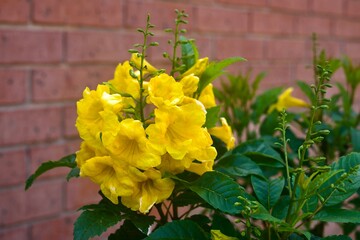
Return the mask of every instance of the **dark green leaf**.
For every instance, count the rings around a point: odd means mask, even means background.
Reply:
[[[155,216],[146,215],[138,214],[137,212],[133,211],[123,215],[123,218],[126,219],[130,220],[142,233],[147,234],[148,231],[150,227],[154,222],[155,220]]]
[[[124,221],[124,222],[118,230],[114,233],[109,236],[108,240],[115,240],[124,239],[126,236],[126,239],[136,240],[140,240],[144,239],[147,235],[140,231],[139,230],[131,221],[127,220]]]
[[[283,223],[285,222],[271,215],[265,208],[265,207],[260,204],[258,204],[258,208],[251,214],[251,218],[252,217],[256,219],[265,221],[270,222],[279,223]]]
[[[204,202],[202,198],[201,198],[195,193],[189,190],[188,190],[176,196],[177,197],[173,199],[173,203],[180,207],[187,206],[193,204],[201,203]]]
[[[281,86],[277,88],[272,88],[257,96],[252,107],[253,111],[251,117],[251,118],[256,124],[259,120],[261,115],[267,113],[266,111],[269,107],[272,104],[276,102],[278,97],[282,91],[282,90]]]
[[[255,175],[251,176],[251,182],[255,193],[260,203],[268,210],[272,208],[278,200],[281,194],[284,187],[285,182],[283,177],[272,179],[268,179],[261,177],[259,177]]]
[[[220,159],[219,160],[216,164],[214,168],[216,170],[234,177],[245,177],[249,175],[258,175],[263,176],[262,171],[258,165],[249,158],[244,155],[238,153],[234,153],[236,154],[229,155]]]
[[[352,239],[348,236],[342,235],[333,235],[331,236],[327,236],[329,237],[322,238],[322,240],[350,240]]]
[[[75,167],[71,169],[66,178],[68,182],[71,178],[77,177],[75,178],[79,177],[80,171],[81,170],[77,167]]]
[[[194,222],[190,220],[178,220],[180,221],[176,221],[170,222],[159,228],[147,237],[146,240],[208,240],[210,239],[207,233],[204,232],[201,227]]]
[[[349,223],[360,223],[360,211],[349,210],[345,209],[333,208],[324,208],[314,216],[314,220],[316,220],[328,222]]]
[[[282,168],[284,165],[283,161],[280,154],[273,148],[270,146],[268,142],[262,139],[258,140],[253,140],[245,142],[241,144],[232,151],[235,153],[240,153],[245,155],[252,159],[255,162],[260,165],[276,168]]]
[[[316,97],[312,89],[309,84],[303,81],[297,81],[297,84],[305,95],[307,96],[310,101],[311,101],[312,105],[314,105],[316,101]]]
[[[202,74],[200,78],[199,85],[197,91],[199,95],[203,89],[210,83],[218,77],[224,73],[223,69],[232,64],[237,63],[235,62],[245,61],[245,59],[240,57],[231,57],[233,58],[228,58],[216,63],[214,62],[209,64],[209,65],[206,69]]]
[[[274,111],[268,114],[267,114],[264,120],[260,126],[260,132],[261,136],[270,135],[270,136],[274,135],[275,129],[276,128],[277,128],[279,124],[278,122],[279,122],[278,118],[279,114],[277,111]]]
[[[353,128],[350,131],[351,135],[351,139],[353,151],[358,152],[360,152],[360,130]]]
[[[76,157],[75,153],[70,155],[66,156],[57,161],[49,161],[41,164],[34,174],[31,175],[26,181],[25,190],[26,190],[32,185],[34,180],[41,175],[51,169],[59,167],[64,167],[75,168],[77,165],[75,161]]]
[[[229,177],[222,173],[214,171],[204,173],[198,180],[197,180],[190,185],[189,188],[196,193],[207,202],[215,208],[220,209],[221,211],[233,214],[239,213],[241,206],[235,206],[235,204],[238,200],[237,196],[243,196],[245,193],[243,189],[234,181]]]
[[[283,196],[282,195],[274,206],[272,211],[272,215],[276,218],[281,219],[285,219],[285,218],[287,214],[290,202],[290,197],[287,195]]]
[[[215,213],[213,216],[213,220],[212,222],[211,229],[219,230],[224,234],[228,236],[236,237],[240,237],[240,234],[236,229],[233,223],[224,215],[219,213]]]
[[[193,41],[189,41],[186,37],[182,36],[180,36],[180,41],[184,42],[181,45],[182,57],[182,64],[186,65],[185,66],[184,72],[190,68],[195,64],[198,59],[199,54],[196,46],[194,42]]]
[[[105,210],[103,206],[99,206],[97,209],[94,205],[92,210],[87,210],[83,211],[76,221],[74,225],[74,240],[87,240],[95,236],[100,236],[104,232],[110,227],[116,224],[123,219],[121,215],[117,212],[106,209]]]
[[[218,122],[219,118],[220,106],[216,106],[205,110],[207,111],[206,116],[206,121],[204,125],[204,127],[209,128],[215,127],[217,122]]]

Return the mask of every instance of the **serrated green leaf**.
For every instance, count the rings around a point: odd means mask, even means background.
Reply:
[[[209,238],[208,234],[203,231],[201,227],[194,222],[190,220],[180,220],[176,221],[170,222],[159,228],[147,237],[145,240],[209,240]]]
[[[238,153],[246,155],[248,157],[255,162],[260,165],[276,168],[280,168],[284,167],[284,164],[280,154],[273,148],[270,146],[268,142],[262,139],[259,140],[257,139],[255,140],[251,140],[243,143],[238,146],[234,149],[233,148],[233,153]]]
[[[95,208],[92,210],[87,210],[83,211],[76,221],[74,225],[74,240],[87,240],[95,236],[100,236],[104,232],[110,227],[114,225],[124,218],[117,212],[110,211],[100,206],[99,208]]]
[[[223,60],[219,62],[214,62],[210,63],[208,67],[206,69],[201,75],[198,87],[197,93],[200,94],[203,89],[210,83],[216,79],[218,77],[224,73],[223,69],[232,64],[242,61],[247,61],[243,58],[239,57],[231,57],[233,58],[228,58]]]
[[[360,211],[358,211],[343,209],[333,207],[329,208],[324,208],[319,212],[315,215],[313,219],[316,220],[328,222],[349,223],[360,223]]]
[[[259,177],[255,175],[251,176],[251,182],[255,193],[260,203],[268,210],[272,208],[278,200],[279,199],[285,184],[284,178],[283,177],[272,179],[268,179],[261,177]]]
[[[214,167],[214,169],[218,171],[229,175],[235,177],[245,177],[249,175],[257,175],[261,176],[263,175],[262,171],[258,165],[253,161],[249,158],[242,154],[236,153],[222,158],[218,161]]]
[[[203,127],[210,128],[215,127],[217,122],[218,122],[219,118],[220,106],[216,106],[205,110],[207,111],[206,116],[206,121]]]
[[[41,164],[35,172],[35,173],[30,176],[26,181],[25,190],[26,190],[33,184],[34,180],[44,173],[52,169],[60,167],[64,167],[75,168],[77,165],[75,161],[76,157],[75,153],[70,155],[66,156],[57,161],[49,161]]]
[[[238,202],[238,196],[243,196],[245,193],[243,189],[232,179],[224,174],[216,171],[213,171],[204,173],[198,180],[192,182],[189,188],[196,193],[207,202],[215,208],[219,209],[224,212],[228,213],[233,214],[239,213],[242,208],[241,206],[235,206],[235,203]]]

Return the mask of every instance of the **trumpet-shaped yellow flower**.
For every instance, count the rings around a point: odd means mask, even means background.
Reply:
[[[208,134],[206,130],[202,127],[205,122],[205,115],[206,111],[201,103],[194,99],[193,101],[184,105],[168,107],[167,108],[155,109],[155,123],[147,127],[146,132],[149,136],[149,140],[153,143],[162,154],[169,153],[174,159],[183,159],[185,155],[189,152],[197,149],[203,147],[203,143],[201,142],[204,138],[204,134]]]
[[[212,171],[213,166],[214,162],[213,160],[207,160],[209,161],[204,161],[197,163],[199,162],[192,162],[190,166],[186,170],[197,174],[200,175],[201,175],[208,171]]]
[[[113,79],[108,81],[118,92],[123,93],[129,94],[136,99],[138,99],[140,94],[140,86],[138,80],[133,78],[129,73],[132,69],[132,68],[129,63],[129,61],[127,61],[122,64],[119,64],[116,69],[114,74],[114,78]],[[132,99],[128,99],[129,101]]]
[[[151,74],[156,72],[159,70],[154,67],[148,62],[144,59],[143,66],[143,72],[146,73],[151,73]],[[141,66],[141,58],[137,53],[133,53],[131,56],[131,60],[135,65],[139,70]]]
[[[168,172],[176,175],[177,174],[181,173],[187,168],[189,168],[193,160],[193,159],[188,157],[188,155],[187,155],[182,159],[174,159],[170,154],[166,153],[161,158],[161,163],[157,168],[163,173]]]
[[[212,128],[208,130],[210,134],[218,138],[226,144],[228,150],[232,149],[235,145],[235,139],[233,135],[231,127],[228,124],[225,118],[220,118],[221,122],[221,126]]]
[[[304,101],[298,98],[291,96],[292,91],[293,93],[293,88],[289,87],[291,88],[286,89],[278,98],[278,100],[275,104],[271,105],[268,111],[269,113],[273,111],[275,109],[280,112],[281,111],[284,109],[286,109],[292,107],[309,107],[310,105]]]
[[[196,76],[201,76],[202,74],[206,69],[208,65],[208,57],[204,57],[206,58],[198,59],[197,61],[194,65],[181,75],[183,76],[181,77],[185,77],[189,75],[194,74]]]
[[[149,94],[148,101],[154,104],[155,106],[160,107],[164,105],[169,106],[179,104],[183,99],[184,95],[182,89],[182,85],[178,82],[176,82],[174,78],[166,74],[161,74],[157,76],[150,79],[148,86],[148,92]]]
[[[210,83],[203,89],[199,97],[199,101],[202,102],[206,109],[216,106],[216,103],[214,94],[213,89],[213,85]]]
[[[154,204],[162,202],[170,196],[174,188],[174,183],[171,179],[167,178],[161,178],[161,174],[160,171],[153,169],[148,169],[142,173],[146,180],[137,183],[137,185],[134,189],[134,193],[130,196],[126,196],[122,197],[121,202],[126,206],[134,210],[138,210],[143,213],[147,213],[151,208]]]
[[[152,149],[148,139],[146,137],[145,131],[140,121],[131,118],[125,119],[119,122],[117,117],[112,111],[105,111],[100,114],[104,119],[104,126],[102,134],[102,141],[104,146],[110,153],[111,157],[119,161],[126,162],[132,166],[145,170],[149,168],[158,166],[161,161],[160,155]]]
[[[112,157],[108,156],[103,156],[99,157],[94,157],[90,159],[83,163],[80,169],[80,176],[84,177],[88,177],[94,182],[100,185],[100,189],[105,196],[115,204],[119,203],[118,202],[118,197],[129,196],[134,193],[136,185],[133,180],[129,175],[128,170],[128,166],[120,161],[115,161]]]
[[[199,78],[193,74],[191,74],[184,77],[180,80],[180,84],[181,83],[183,87],[182,89],[185,96],[192,97],[193,93],[197,90],[199,81]]]

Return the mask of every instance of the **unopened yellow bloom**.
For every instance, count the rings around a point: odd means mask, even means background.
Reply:
[[[182,89],[182,85],[178,82],[176,82],[174,78],[166,74],[159,74],[161,75],[151,78],[148,84],[148,95],[149,93],[148,101],[154,104],[155,106],[160,107],[164,105],[169,106],[179,104],[183,99],[184,95]]]
[[[225,118],[220,118],[221,122],[221,126],[209,129],[209,133],[214,136],[218,138],[226,144],[228,150],[232,149],[235,145],[235,139],[233,135],[231,127],[228,124]]]
[[[216,103],[214,94],[213,89],[213,85],[210,83],[203,89],[199,97],[199,101],[202,102],[206,109],[216,106]]]
[[[116,69],[114,73],[114,77],[113,79],[108,81],[118,92],[123,93],[129,94],[136,99],[138,99],[140,94],[140,86],[138,80],[133,78],[129,73],[132,68],[129,63],[128,61],[127,61],[122,64],[119,64]]]
[[[111,156],[119,161],[125,162],[140,169],[145,170],[159,165],[161,161],[160,156],[149,147],[151,146],[146,136],[145,131],[140,121],[131,118],[125,119],[119,122],[117,116],[110,111],[104,111],[101,115],[104,119],[104,126],[102,134],[102,141],[105,148],[109,151]]]
[[[154,204],[162,202],[170,196],[174,188],[175,184],[171,179],[167,178],[161,178],[161,174],[160,171],[154,169],[150,169],[141,173],[145,180],[138,182],[136,187],[134,189],[134,193],[130,196],[124,196],[121,200],[124,205],[134,210],[138,210],[143,213],[147,213],[151,208]]]
[[[148,62],[144,59],[143,66],[143,72],[146,73],[154,73],[158,71],[159,70],[154,67]],[[135,65],[139,70],[141,66],[141,58],[137,53],[133,53],[131,56],[131,60]]]
[[[204,135],[209,133],[202,127],[205,122],[205,110],[202,104],[197,101],[194,98],[192,102],[184,105],[164,108],[159,109],[155,109],[155,123],[147,127],[146,132],[148,135],[150,140],[158,149],[163,154],[167,151],[174,159],[183,159],[186,154],[191,151],[203,146],[201,141],[205,138]]]
[[[196,76],[201,76],[202,74],[206,69],[208,65],[208,57],[204,57],[206,58],[198,59],[197,61],[194,65],[181,75],[183,76],[181,77],[185,77],[191,74],[194,74]]]
[[[180,84],[181,83],[183,87],[182,89],[185,96],[187,96],[192,97],[193,93],[197,90],[199,81],[199,78],[193,74],[191,74],[184,77],[180,80]]]
[[[118,197],[129,196],[135,191],[135,183],[130,177],[128,173],[128,167],[124,163],[115,160],[109,156],[103,156],[99,157],[94,157],[88,160],[81,166],[80,171],[80,176],[84,177],[88,177],[94,182],[100,185],[100,189],[105,196],[115,204],[119,203],[118,202]]]
[[[302,100],[298,98],[291,96],[292,91],[293,93],[293,88],[289,87],[291,88],[286,89],[278,98],[278,100],[275,104],[271,105],[268,111],[269,113],[273,111],[275,109],[280,112],[281,111],[284,109],[286,109],[292,107],[309,107],[309,104]]]

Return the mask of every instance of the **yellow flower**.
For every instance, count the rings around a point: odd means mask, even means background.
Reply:
[[[292,97],[291,94],[293,92],[293,88],[289,87],[291,88],[286,89],[278,98],[278,100],[275,104],[271,105],[268,111],[268,113],[272,112],[275,109],[280,112],[281,111],[284,109],[286,109],[292,107],[309,107],[310,105],[304,101],[298,98]]]
[[[127,61],[122,64],[119,64],[116,69],[114,74],[114,78],[113,79],[108,81],[117,91],[121,93],[125,93],[129,94],[136,99],[138,99],[140,94],[140,86],[138,80],[133,78],[129,73],[132,68],[129,63],[128,61]]]
[[[199,59],[197,61],[194,65],[181,75],[183,77],[185,77],[191,74],[194,74],[196,76],[201,76],[204,71],[206,70],[208,63],[208,59],[206,56],[205,58]]]
[[[182,90],[182,86],[180,83],[176,82],[174,78],[166,74],[161,74],[157,76],[152,78],[151,78],[148,84],[148,92],[149,94],[148,101],[154,104],[155,106],[160,107],[164,105],[169,106],[179,104],[183,99],[184,95]]]
[[[180,84],[181,83],[183,87],[182,89],[185,96],[187,96],[192,97],[193,93],[197,90],[199,81],[199,78],[193,74],[191,74],[184,77],[180,80]]]
[[[215,98],[213,90],[213,85],[210,83],[203,89],[199,97],[199,101],[202,102],[206,109],[216,106]]]
[[[211,240],[235,240],[239,239],[235,237],[231,237],[226,235],[220,232],[222,231],[218,230],[211,230]]]
[[[220,118],[221,122],[221,126],[219,127],[215,127],[208,130],[210,134],[218,138],[226,144],[228,150],[232,149],[235,145],[235,139],[233,135],[231,127],[228,124],[225,118]]]
[[[117,115],[110,111],[105,111],[100,114],[104,119],[104,126],[102,134],[102,141],[104,146],[109,152],[112,158],[121,161],[126,162],[131,165],[140,169],[145,170],[152,167],[158,166],[161,162],[160,155],[156,154],[151,147],[149,141],[146,137],[145,131],[140,121],[129,118],[125,119],[120,122],[118,120]]]
[[[181,173],[187,168],[189,168],[193,160],[193,159],[188,157],[187,155],[182,159],[174,159],[170,154],[166,153],[161,157],[161,163],[157,168],[163,173],[168,172],[176,175],[177,174]]]
[[[90,159],[83,163],[80,169],[80,176],[84,177],[88,177],[94,182],[100,185],[100,189],[105,196],[115,204],[119,203],[118,202],[118,197],[130,196],[135,190],[136,185],[129,175],[128,170],[128,166],[121,162],[115,160],[109,156],[101,156],[99,157],[94,157]]]
[[[186,154],[191,151],[203,147],[203,143],[204,135],[208,134],[205,128],[201,128],[205,122],[205,115],[206,111],[201,103],[194,99],[191,102],[184,105],[168,107],[167,108],[155,109],[155,123],[147,127],[146,132],[149,136],[149,140],[153,143],[162,154],[169,153],[174,159],[183,159]]]
[[[135,211],[138,210],[142,213],[147,213],[151,208],[154,204],[162,202],[170,196],[174,188],[174,183],[171,179],[167,178],[161,178],[161,174],[160,171],[153,169],[149,169],[141,173],[145,179],[144,181],[140,181],[134,189],[134,193],[130,196],[126,196],[122,197],[121,202],[126,206],[130,208]]]
[[[151,74],[156,72],[159,71],[144,59],[143,66],[143,72],[146,73],[151,73]],[[137,53],[133,53],[131,56],[131,60],[135,65],[139,70],[141,66],[141,58]]]

